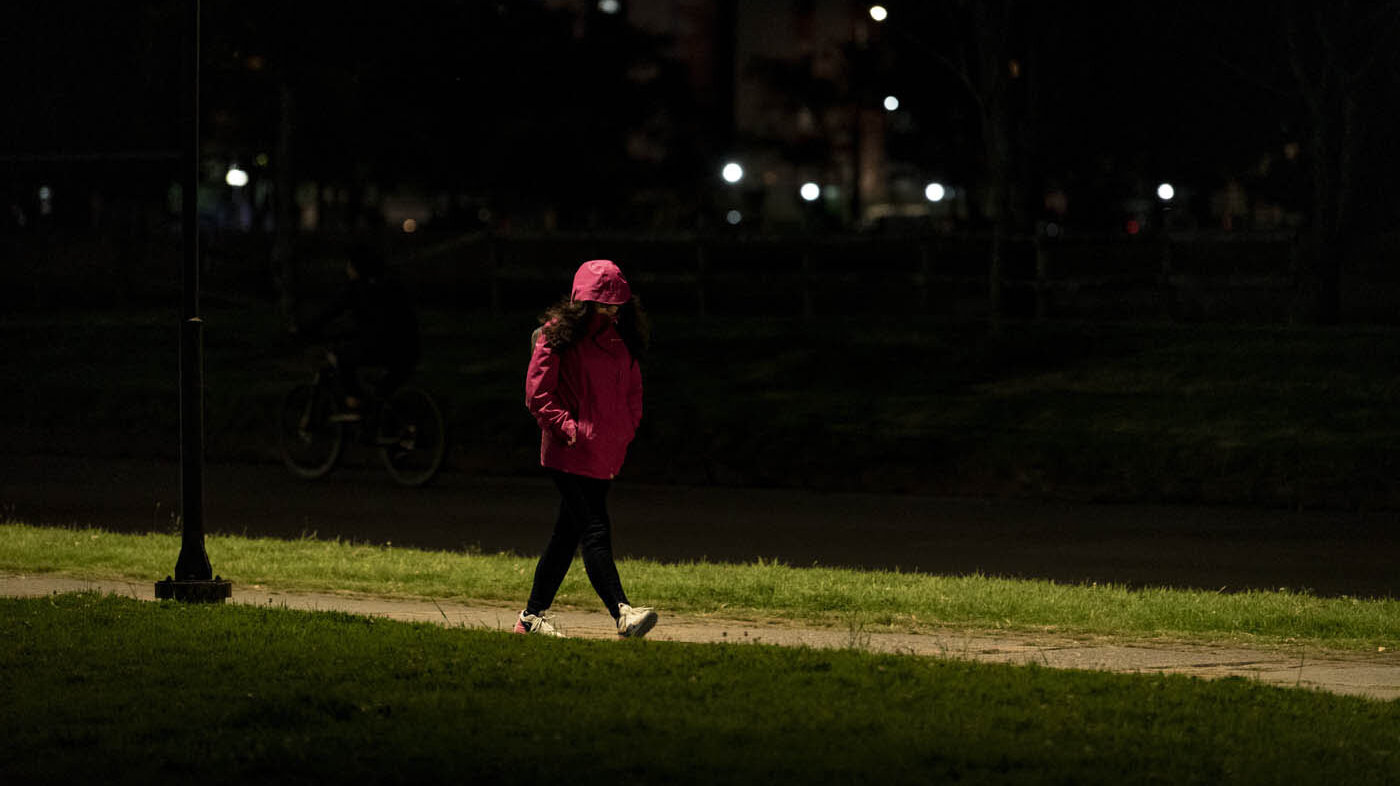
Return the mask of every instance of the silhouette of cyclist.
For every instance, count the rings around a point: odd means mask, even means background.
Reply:
[[[347,285],[338,297],[313,317],[293,330],[298,333],[331,341],[332,362],[337,368],[344,395],[345,413],[343,420],[358,420],[363,417],[366,394],[358,372],[366,365],[388,369],[368,393],[379,401],[386,399],[412,375],[420,359],[419,330],[417,316],[405,288],[387,275],[385,258],[378,250],[366,245],[359,245],[352,249],[346,267]],[[327,332],[327,327],[338,320],[348,323],[348,328]]]

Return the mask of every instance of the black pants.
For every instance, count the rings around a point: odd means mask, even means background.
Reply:
[[[538,614],[550,607],[577,551],[581,551],[585,569],[593,587],[614,619],[619,616],[618,603],[628,603],[622,588],[612,552],[610,520],[606,508],[606,497],[611,481],[585,477],[554,470],[548,470],[561,496],[560,510],[553,533],[536,567],[531,594],[526,609],[527,613]]]

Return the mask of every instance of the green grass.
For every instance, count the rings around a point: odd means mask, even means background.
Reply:
[[[0,782],[29,784],[190,782],[210,784],[405,783],[717,783],[1324,784],[1393,784],[1400,778],[1400,704],[1266,686],[1239,679],[1201,681],[1179,676],[1118,675],[771,646],[542,640],[495,632],[250,606],[188,606],[82,593],[0,603]]]
[[[1251,592],[1232,594],[1170,589],[1131,589],[1110,585],[1070,585],[979,576],[948,576],[793,566],[769,562],[738,565],[705,562],[674,564],[629,559],[620,565],[631,594],[674,613],[749,619],[780,619],[836,627],[852,625],[912,631],[949,626],[968,630],[1034,631],[1137,639],[1160,638],[1224,642],[1263,647],[1294,645],[1359,652],[1400,649],[1400,600],[1325,598],[1298,592]],[[454,600],[519,601],[528,594],[535,558],[510,555],[428,551],[307,538],[291,541],[210,535],[206,548],[217,573],[241,586],[261,585],[286,590],[346,592]],[[150,582],[170,574],[180,546],[178,536],[162,534],[128,535],[93,529],[65,529],[0,523],[0,572],[49,573]],[[558,604],[590,606],[597,602],[580,567],[574,568],[561,589]]]
[[[983,326],[923,318],[829,317],[812,320],[693,316],[656,312],[654,352],[646,367],[647,413],[626,467],[629,478],[650,482],[713,483],[971,495],[1028,495],[1068,499],[1343,508],[1400,509],[1400,328],[1317,328],[1155,324],[1009,323],[1000,335],[987,335]],[[172,456],[177,448],[177,320],[169,312],[13,314],[0,321],[7,362],[0,364],[0,406],[11,414],[5,450]],[[446,402],[455,440],[451,466],[469,471],[506,474],[532,470],[537,458],[537,433],[521,402],[526,339],[535,322],[530,312],[501,316],[436,309],[425,313],[424,362],[417,380]],[[309,375],[311,355],[288,340],[272,305],[218,303],[205,310],[206,447],[214,460],[272,460],[275,441],[270,426],[280,392]]]

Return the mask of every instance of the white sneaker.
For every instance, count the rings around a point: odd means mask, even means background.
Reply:
[[[533,615],[522,611],[518,617],[513,632],[517,634],[532,634],[549,636],[561,638],[568,638],[558,630],[551,620],[543,615]]]
[[[658,614],[650,607],[632,607],[624,603],[619,603],[619,610],[620,614],[617,623],[617,631],[619,636],[626,638],[642,638],[652,629],[658,620]]]

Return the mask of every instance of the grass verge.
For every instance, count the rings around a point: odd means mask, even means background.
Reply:
[[[174,779],[203,783],[799,783],[931,783],[1385,784],[1400,776],[1400,704],[1264,686],[1239,679],[1200,681],[1178,676],[1117,675],[753,645],[702,645],[544,640],[486,631],[237,605],[200,607],[80,593],[33,599],[0,599],[0,778],[6,783],[144,783]]]
[[[620,565],[631,595],[673,613],[723,616],[741,619],[777,618],[829,626],[888,626],[896,630],[945,629],[1039,631],[1136,639],[1159,638],[1222,642],[1262,647],[1294,645],[1361,652],[1400,649],[1400,600],[1329,599],[1298,592],[1252,592],[1229,594],[1160,588],[1135,590],[1113,585],[1069,585],[1040,581],[794,566],[770,562],[727,564],[706,562],[673,564],[628,559]],[[206,547],[218,573],[240,585],[263,585],[285,590],[344,592],[457,600],[521,600],[528,594],[535,558],[512,555],[429,551],[307,538],[294,541],[210,535]],[[50,573],[151,582],[168,574],[181,547],[178,536],[164,534],[126,535],[99,530],[35,527],[13,522],[0,524],[0,572]],[[556,603],[561,606],[597,604],[583,570],[577,566],[568,576]]]
[[[993,335],[983,325],[928,318],[830,317],[814,320],[744,317],[701,318],[656,311],[655,345],[646,365],[647,414],[629,453],[627,476],[645,482],[803,487],[834,490],[1369,510],[1400,508],[1400,329],[1012,322]],[[8,363],[0,365],[0,406],[11,414],[4,450],[107,455],[170,455],[179,444],[174,317],[156,311],[46,312],[0,319]],[[525,339],[536,324],[532,311],[494,316],[451,309],[424,312],[424,364],[414,379],[445,404],[453,438],[452,467],[501,475],[535,471],[539,434],[520,401]],[[287,388],[307,379],[321,356],[285,339],[285,322],[271,304],[213,305],[206,311],[206,433],[209,456],[221,460],[265,460],[275,456],[274,409]]]

